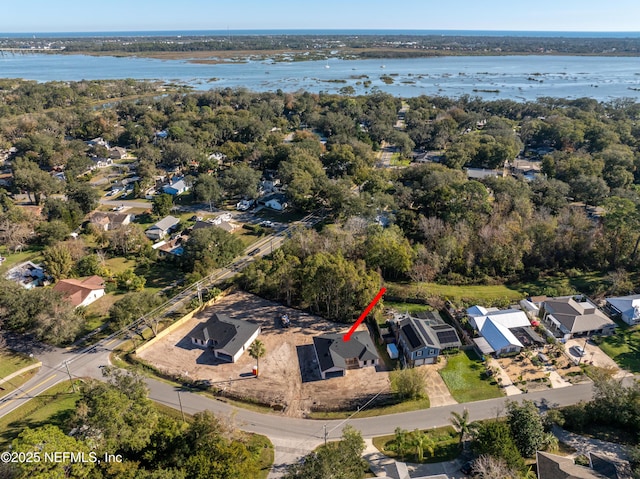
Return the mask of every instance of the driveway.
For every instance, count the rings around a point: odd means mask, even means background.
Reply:
[[[487,359],[487,363],[490,367],[495,368],[497,372],[497,376],[501,379],[500,383],[502,388],[504,389],[506,395],[510,396],[522,394],[522,391],[514,385],[512,381],[508,375],[500,365],[494,358],[488,357]]]
[[[632,374],[621,369],[614,360],[608,356],[596,345],[589,341],[585,342],[585,338],[579,338],[577,339],[571,339],[566,342],[565,347],[566,354],[576,363],[580,362],[616,371],[614,377],[619,378],[631,375]],[[582,347],[585,351],[585,352],[581,359],[575,348],[577,346]]]

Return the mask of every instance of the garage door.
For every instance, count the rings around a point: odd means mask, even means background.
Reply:
[[[328,379],[333,378],[340,377],[344,376],[344,371],[335,371],[333,372],[328,372],[325,374],[325,378]]]
[[[233,362],[233,357],[227,354],[220,352],[216,352],[216,357],[222,360],[230,362]]]

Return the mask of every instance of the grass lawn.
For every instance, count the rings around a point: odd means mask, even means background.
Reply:
[[[135,269],[136,263],[135,261],[122,257],[115,257],[105,260],[104,266],[110,270],[113,275],[123,272],[128,269]]]
[[[439,371],[440,374],[452,395],[459,403],[469,402],[501,397],[504,394],[495,381],[482,378],[485,368],[484,363],[479,359],[474,351],[470,350],[468,351],[463,351],[455,355],[447,357],[447,363],[446,367]]]
[[[260,239],[255,233],[244,228],[239,228],[232,234],[237,237],[242,241],[245,248],[249,247],[251,245]]]
[[[290,223],[301,219],[307,214],[300,212],[296,212],[289,210],[282,212],[277,212],[273,210],[267,208],[263,208],[254,215],[258,217],[263,220],[268,220],[281,223]]]
[[[355,418],[377,417],[377,416],[407,412],[430,408],[430,403],[428,398],[423,398],[425,399],[406,401],[388,406],[375,407],[370,409],[366,409],[356,414]],[[351,416],[355,411],[346,412],[338,411],[333,411],[331,412],[311,412],[308,417],[315,419],[345,419]]]
[[[387,308],[393,309],[401,313],[407,312],[412,314],[434,310],[430,305],[420,304],[400,302],[384,301],[383,305]]]
[[[42,261],[41,252],[43,248],[39,246],[32,246],[22,251],[16,253],[8,252],[6,247],[2,246],[0,249],[0,256],[4,257],[5,261],[0,266],[0,273],[4,273],[16,265],[26,261],[31,261],[37,264]]]
[[[622,368],[636,374],[640,372],[640,328],[636,326],[634,327],[619,327],[614,335],[598,339],[597,345]],[[619,326],[624,323],[618,322]]]
[[[73,393],[70,382],[66,381],[49,389],[43,394],[34,398],[27,403],[0,419],[0,450],[6,450],[10,442],[16,437],[27,427],[34,428],[49,424],[62,426],[75,410],[75,403],[80,397],[80,393]]]
[[[12,352],[5,350],[0,350],[0,379],[1,379],[21,369],[37,362],[37,360],[22,354]]]
[[[422,463],[433,463],[449,461],[453,460],[460,455],[461,451],[458,434],[452,426],[446,426],[433,429],[425,430],[426,435],[432,439],[434,443],[434,452],[431,456],[428,451],[425,451]],[[393,444],[395,439],[395,435],[386,435],[384,436],[374,437],[372,441],[374,446],[383,453],[391,457],[399,457],[393,450]],[[401,459],[416,463],[418,458],[413,454],[407,457],[402,457]]]
[[[401,166],[406,167],[410,165],[411,161],[410,159],[403,159],[399,153],[394,153],[391,158],[390,161],[390,165],[393,166]]]
[[[580,272],[577,274],[570,276],[563,274],[542,277],[537,280],[510,285],[509,287],[521,292],[524,296],[537,295],[558,296],[571,294],[578,292],[588,294],[593,294],[601,286],[606,274],[601,272]]]
[[[470,304],[482,304],[485,306],[490,306],[508,303],[520,300],[524,297],[523,293],[504,285],[465,285],[461,286],[453,285],[443,285],[435,283],[402,283],[386,282],[389,296],[395,296],[407,298],[420,298],[439,297],[446,300],[450,300],[457,304],[461,303]]]

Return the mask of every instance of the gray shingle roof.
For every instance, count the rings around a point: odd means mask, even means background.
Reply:
[[[177,218],[172,216],[167,216],[149,228],[149,230],[154,229],[159,229],[163,231],[168,231],[172,227],[178,224],[181,221]]]
[[[334,367],[338,367],[343,369],[347,368],[346,359],[357,359],[363,361],[379,359],[374,345],[368,332],[362,331],[353,333],[351,337],[350,341],[343,341],[343,334],[333,333],[314,337],[313,340],[321,371],[326,371]]]
[[[213,349],[223,349],[231,355],[235,355],[259,328],[259,325],[245,320],[233,319],[223,314],[214,314],[212,317],[192,332],[192,337],[206,342],[213,340]]]

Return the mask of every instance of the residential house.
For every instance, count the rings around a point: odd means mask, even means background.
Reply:
[[[162,258],[173,258],[182,256],[184,252],[184,245],[188,239],[188,236],[184,235],[180,235],[176,237],[169,240],[163,240],[152,245],[152,249],[158,250],[158,256]]]
[[[542,320],[550,331],[559,338],[566,340],[578,336],[590,336],[595,334],[606,335],[612,334],[617,325],[601,311],[584,295],[564,297],[551,298],[544,301],[541,306]]]
[[[127,152],[126,148],[120,147],[114,147],[109,150],[109,155],[111,159],[113,159],[120,160],[125,158],[127,154]]]
[[[626,324],[633,325],[640,323],[640,295],[629,295],[631,296],[615,297],[606,298],[606,306],[614,316],[619,316]]]
[[[263,205],[268,208],[272,209],[276,211],[282,211],[287,208],[288,204],[286,200],[286,196],[281,193],[271,193],[259,199],[258,203]]]
[[[583,466],[575,464],[574,460],[568,457],[538,451],[536,454],[536,459],[538,479],[630,479],[632,477],[628,463],[615,460],[590,452],[588,452],[590,467]]]
[[[435,363],[441,351],[448,348],[457,348],[461,346],[461,342],[454,327],[442,322],[434,325],[429,319],[416,317],[408,315],[399,315],[393,321],[398,347],[403,359],[404,364],[410,366],[416,366]]]
[[[89,221],[97,228],[106,231],[114,230],[127,225],[130,224],[133,219],[133,215],[126,213],[117,213],[119,214],[110,213],[96,212],[91,217]]]
[[[167,216],[146,230],[145,233],[148,238],[155,241],[164,238],[168,234],[178,225],[180,221],[178,218],[171,216]]]
[[[495,169],[473,168],[465,168],[465,171],[469,180],[479,180],[491,177],[504,177],[506,176],[504,168],[502,169]]]
[[[370,366],[375,366],[379,364],[379,358],[375,347],[368,332],[366,331],[358,331],[353,333],[349,341],[344,341],[343,334],[335,333],[321,335],[313,338],[314,348],[322,379],[326,379],[345,376],[347,369],[357,369]]]
[[[479,336],[473,339],[477,350],[482,355],[493,355],[498,356],[510,353],[516,353],[526,346],[543,343],[542,338],[534,332],[527,316],[523,311],[515,309],[502,310],[488,309],[477,305],[468,309],[469,322]]]
[[[178,180],[173,182],[168,185],[163,186],[164,193],[174,196],[182,194],[189,190],[190,188],[182,178]]]
[[[233,319],[223,314],[213,314],[210,319],[194,328],[190,335],[193,344],[205,348],[211,348],[216,358],[233,363],[237,361],[246,349],[248,349],[253,342],[258,336],[260,332],[260,326],[254,323],[245,320]]]
[[[109,147],[109,143],[101,137],[98,137],[93,139],[86,142],[88,146],[92,147],[95,146],[100,146],[104,147],[108,149]]]
[[[90,170],[106,168],[112,166],[113,166],[113,160],[110,158],[91,157],[93,164],[90,168]]]
[[[228,220],[227,218],[231,218],[232,217],[225,214],[218,217],[212,220],[202,221],[196,221],[192,228],[192,231],[205,228],[216,227],[220,228],[230,233],[232,233],[239,228],[239,225]]]
[[[5,278],[9,280],[17,283],[26,289],[30,289],[48,284],[48,279],[43,267],[39,264],[36,264],[30,261],[26,261],[17,265],[12,268],[5,274]]]
[[[448,479],[450,478],[445,474],[440,474],[425,476],[415,476],[411,477],[409,473],[409,469],[405,463],[398,461],[392,461],[391,463],[384,466],[385,476],[375,476],[381,479]]]
[[[83,280],[75,279],[64,279],[57,282],[52,290],[62,293],[65,298],[75,307],[82,307],[87,306],[97,300],[105,294],[104,280],[100,277],[94,275]]]

